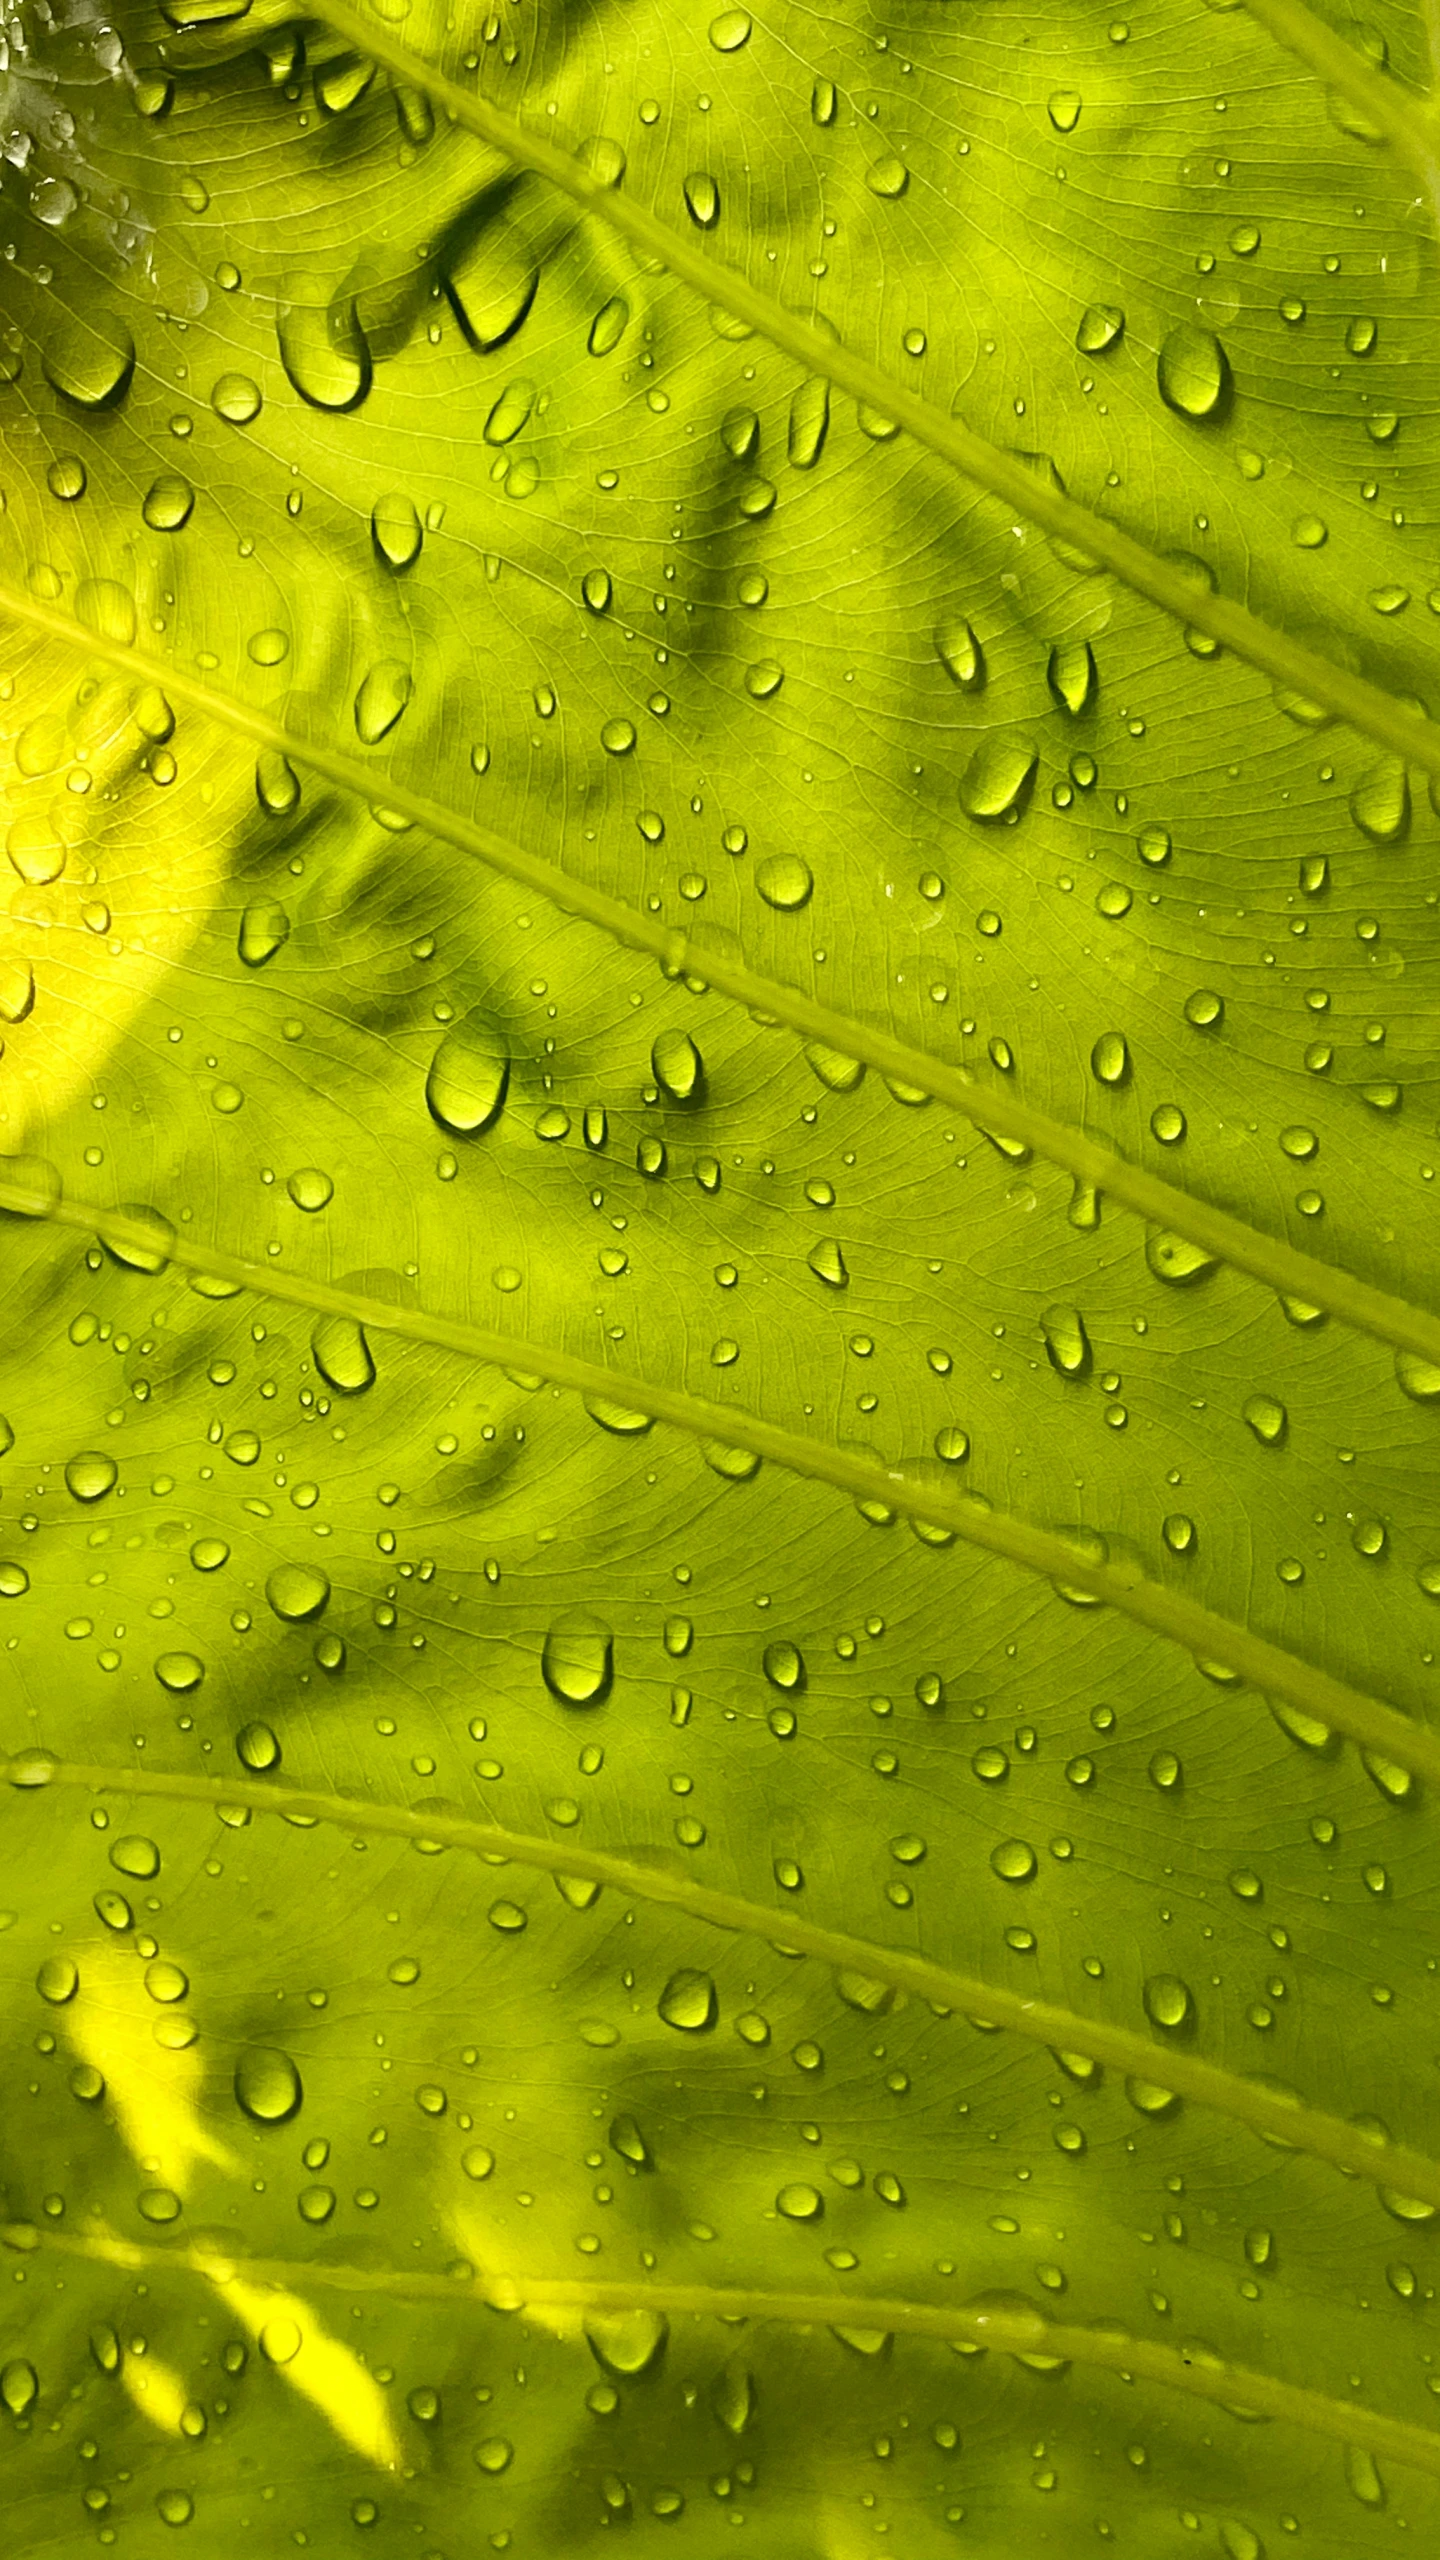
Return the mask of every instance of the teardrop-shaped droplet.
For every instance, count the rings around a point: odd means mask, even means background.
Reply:
[[[811,376],[800,384],[793,396],[789,416],[787,451],[791,466],[804,470],[812,468],[820,457],[828,431],[830,411],[829,384],[822,376]]]
[[[1397,1382],[1405,1394],[1418,1403],[1430,1403],[1440,1400],[1440,1367],[1417,1354],[1403,1350],[1396,1352],[1394,1363]]]
[[[110,2322],[98,2322],[89,2331],[90,2352],[97,2367],[102,2373],[112,2375],[120,2371],[124,2350],[118,2333]]]
[[[986,738],[973,753],[960,782],[958,795],[962,810],[972,818],[989,824],[1004,818],[1021,803],[1038,764],[1038,749],[1028,740],[996,735]]]
[[[655,1080],[667,1099],[682,1106],[693,1106],[704,1100],[705,1074],[701,1054],[693,1039],[681,1030],[669,1030],[659,1035],[652,1046],[651,1065]]]
[[[683,184],[684,200],[692,221],[703,230],[712,229],[717,224],[720,213],[720,192],[715,178],[709,172],[692,172],[685,177]]]
[[[1062,1376],[1073,1379],[1083,1378],[1091,1367],[1092,1353],[1083,1317],[1079,1309],[1071,1305],[1053,1305],[1041,1317],[1041,1327],[1047,1355],[1053,1368]]]
[[[299,2112],[303,2102],[303,2086],[299,2070],[289,2054],[277,2047],[249,2046],[243,2049],[235,2065],[233,2079],[234,2095],[241,2110],[256,2123],[275,2126],[289,2121]]]
[[[806,1684],[806,1667],[800,1650],[791,1640],[777,1639],[765,1647],[762,1665],[766,1679],[775,1687],[786,1694],[803,1690]]]
[[[661,2358],[669,2333],[666,2315],[643,2306],[606,2314],[592,2314],[584,2320],[585,2339],[601,2369],[616,2379],[636,2379],[655,2368]]]
[[[960,615],[943,622],[934,633],[934,646],[941,663],[954,682],[964,691],[978,691],[985,683],[986,667],[982,646],[969,621]]]
[[[654,2166],[653,2155],[643,2133],[632,2114],[626,2112],[617,2115],[612,2121],[608,2136],[611,2147],[636,2166],[647,2168]]]
[[[277,341],[282,364],[292,386],[309,405],[328,412],[347,412],[359,406],[368,394],[373,376],[370,352],[352,303],[340,303],[325,309],[311,304],[280,304],[277,316]]]
[[[298,775],[282,752],[275,749],[262,749],[256,760],[255,782],[257,803],[266,816],[278,819],[290,816],[301,802],[301,786]],[[249,912],[284,916],[286,912],[272,903]],[[288,915],[285,919],[285,934],[289,929]]]
[[[39,2388],[38,2377],[34,2366],[25,2358],[13,2358],[0,2367],[0,2399],[13,2418],[24,2417],[37,2398]]]
[[[1193,324],[1183,324],[1168,332],[1157,358],[1157,384],[1162,398],[1173,413],[1197,421],[1215,415],[1225,403],[1231,380],[1229,363],[1223,346],[1214,334]]]
[[[866,1072],[865,1064],[822,1043],[812,1042],[805,1045],[804,1054],[807,1065],[827,1090],[838,1093],[855,1091],[863,1082]]]
[[[797,852],[786,852],[765,858],[756,868],[755,881],[759,896],[773,909],[783,912],[797,911],[807,905],[813,892],[813,875],[808,864]]]
[[[1106,352],[1120,341],[1125,329],[1125,314],[1117,305],[1093,304],[1084,311],[1077,327],[1075,342],[1077,350],[1088,355]]]
[[[508,1089],[510,1063],[493,1030],[482,1018],[472,1016],[449,1031],[436,1049],[427,1078],[425,1100],[433,1119],[451,1134],[473,1138],[489,1128],[501,1113]]]
[[[626,296],[617,294],[611,297],[597,312],[592,322],[587,339],[588,350],[592,356],[600,357],[612,352],[619,342],[629,324],[630,306]]]
[[[376,1364],[363,1326],[350,1316],[334,1315],[321,1318],[312,1331],[311,1352],[319,1373],[333,1390],[344,1395],[357,1395],[372,1386],[376,1376]]]
[[[361,742],[368,746],[377,744],[397,725],[413,695],[413,678],[408,667],[400,659],[388,658],[379,661],[366,673],[356,693],[354,704],[354,725]]]
[[[1188,1986],[1178,1977],[1170,1974],[1159,1974],[1146,1979],[1143,1988],[1143,1999],[1146,2012],[1153,2024],[1173,2032],[1193,2022],[1194,2002]]]
[[[753,2419],[756,2407],[756,2389],[752,2375],[745,2366],[730,2362],[717,2374],[710,2390],[710,2408],[717,2420],[731,2434],[739,2436],[747,2430]]]
[[[490,409],[483,432],[485,443],[498,446],[508,444],[523,430],[531,415],[537,394],[537,386],[533,381],[519,377],[506,387]]]
[[[134,340],[123,318],[93,298],[84,315],[73,314],[60,321],[48,334],[42,352],[42,368],[52,388],[79,407],[94,411],[113,407],[123,399],[133,377],[136,355]]]
[[[684,1968],[669,1976],[657,2003],[657,2012],[664,2023],[682,2032],[699,2033],[712,2030],[718,2020],[719,2006],[715,1984],[711,1976],[700,1970]]]
[[[398,573],[410,567],[422,550],[424,535],[418,511],[412,498],[404,492],[389,492],[376,499],[371,514],[371,535],[376,554],[389,568]]]
[[[1077,91],[1066,89],[1053,92],[1047,102],[1047,110],[1052,126],[1059,132],[1067,134],[1075,129],[1083,109],[1083,99]]]
[[[1091,1069],[1097,1080],[1110,1087],[1121,1087],[1128,1081],[1130,1070],[1130,1055],[1125,1035],[1118,1031],[1110,1031],[1101,1035],[1092,1048]]]
[[[118,1480],[119,1470],[116,1460],[107,1454],[87,1450],[78,1454],[66,1463],[64,1473],[67,1488],[75,1499],[91,1505],[111,1491]]]
[[[585,573],[580,584],[584,603],[590,612],[598,616],[608,611],[613,597],[613,583],[609,572],[603,569],[593,569]]]
[[[1202,1279],[1219,1267],[1217,1257],[1191,1241],[1168,1231],[1151,1231],[1147,1236],[1145,1251],[1147,1265],[1156,1278],[1173,1285],[1188,1285]]]
[[[470,247],[455,258],[443,279],[446,296],[467,342],[477,353],[491,353],[514,337],[530,313],[539,284],[539,274],[517,229],[500,224],[489,226]]]
[[[285,908],[273,900],[264,900],[248,905],[241,916],[237,940],[237,954],[245,966],[253,969],[261,967],[283,948],[290,934],[291,920]]]
[[[1388,844],[1401,841],[1408,831],[1412,812],[1406,767],[1399,757],[1386,757],[1366,771],[1349,795],[1349,811],[1358,829],[1371,841]]]
[[[329,1578],[317,1565],[285,1563],[273,1568],[265,1584],[267,1602],[277,1618],[286,1623],[310,1623],[322,1616],[329,1600],[331,1589]]]
[[[1047,670],[1047,679],[1050,691],[1057,704],[1073,717],[1078,717],[1090,706],[1097,687],[1097,672],[1092,648],[1088,641],[1080,640],[1059,644],[1051,650]]]
[[[840,1245],[832,1237],[819,1240],[807,1256],[807,1268],[826,1285],[836,1289],[844,1289],[848,1284],[849,1274]]]
[[[613,1637],[610,1628],[597,1617],[583,1610],[572,1610],[556,1618],[545,1636],[541,1658],[541,1672],[546,1687],[556,1700],[567,1706],[588,1707],[602,1703],[609,1693],[613,1677]]]
[[[1242,1408],[1242,1416],[1255,1437],[1265,1445],[1277,1446],[1285,1439],[1288,1425],[1287,1411],[1283,1403],[1270,1393],[1260,1393],[1248,1399]]]

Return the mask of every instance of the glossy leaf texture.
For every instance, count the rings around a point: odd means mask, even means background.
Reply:
[[[0,1743],[5,1747],[0,2484],[16,2550],[396,2552],[935,2560],[943,2553],[1417,2559],[1440,2535],[1436,2341],[1436,1252],[1436,255],[1418,22],[1388,7],[1339,64],[1301,9],[885,7],[383,13],[129,1],[114,19],[26,12],[4,76],[0,769],[6,837],[0,971]]]

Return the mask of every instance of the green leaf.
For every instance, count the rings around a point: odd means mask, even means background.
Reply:
[[[1432,2421],[1435,1654],[1434,819],[1432,107],[1411,21],[1339,33],[1290,0],[1137,21],[911,9],[882,23],[647,9],[612,21],[168,3],[62,26],[34,11],[6,76],[2,772],[9,886],[0,955],[0,1615],[6,1708],[2,2413],[17,2549],[352,2550],[770,2553],[787,2560],[1064,2550],[1363,2560],[1434,2543],[1440,2431]]]

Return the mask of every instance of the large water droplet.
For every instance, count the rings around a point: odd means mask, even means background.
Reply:
[[[1367,838],[1378,843],[1392,843],[1402,840],[1408,831],[1412,812],[1406,767],[1399,757],[1387,757],[1366,771],[1349,795],[1349,811],[1357,827]]]
[[[1057,704],[1073,717],[1078,717],[1091,705],[1097,686],[1097,672],[1092,648],[1088,641],[1080,640],[1059,644],[1051,650],[1046,671],[1050,691]]]
[[[939,625],[934,635],[934,646],[941,663],[954,682],[964,691],[976,691],[984,686],[986,665],[982,646],[969,621],[959,615]]]
[[[491,353],[514,337],[530,313],[539,284],[539,269],[528,260],[523,240],[505,224],[491,224],[470,248],[453,260],[444,278],[445,293],[468,344],[478,353]]]
[[[778,1639],[766,1646],[763,1657],[763,1668],[766,1679],[776,1688],[788,1693],[803,1690],[806,1684],[806,1666],[799,1648],[790,1640]]]
[[[302,798],[300,781],[288,759],[277,749],[262,749],[256,760],[255,781],[257,804],[268,818],[283,818],[292,814]],[[270,914],[284,914],[284,910],[271,906]]]
[[[331,1588],[329,1578],[318,1566],[287,1563],[275,1567],[266,1580],[266,1599],[276,1617],[287,1623],[308,1623],[319,1618],[327,1607]]]
[[[142,502],[142,519],[150,529],[173,533],[183,528],[188,521],[195,503],[194,489],[184,478],[175,474],[164,474],[152,482]]]
[[[1125,313],[1117,306],[1095,304],[1088,307],[1082,315],[1077,327],[1075,342],[1076,347],[1081,353],[1094,354],[1106,352],[1120,342],[1125,328]]]
[[[1082,1314],[1075,1306],[1054,1304],[1041,1317],[1041,1328],[1047,1354],[1053,1368],[1065,1378],[1084,1379],[1091,1367],[1092,1353]]]
[[[236,372],[227,372],[216,379],[211,391],[211,403],[217,415],[228,423],[239,425],[250,424],[262,409],[262,397],[259,387],[249,376]]]
[[[1242,1409],[1243,1418],[1257,1439],[1266,1445],[1275,1446],[1283,1442],[1287,1432],[1288,1418],[1284,1404],[1270,1393],[1260,1393],[1248,1399]]]
[[[311,1353],[320,1374],[331,1388],[344,1395],[360,1394],[372,1385],[376,1376],[376,1364],[363,1326],[350,1316],[334,1315],[321,1318],[311,1334]]]
[[[807,1256],[807,1267],[816,1277],[832,1288],[843,1289],[848,1285],[849,1275],[841,1247],[833,1238],[827,1237],[818,1241]]]
[[[673,1029],[660,1034],[652,1045],[651,1064],[655,1079],[667,1099],[682,1106],[695,1106],[704,1100],[705,1076],[701,1054],[693,1039],[683,1031]]]
[[[613,1635],[605,1622],[583,1610],[563,1612],[552,1624],[544,1640],[541,1659],[542,1677],[551,1695],[564,1705],[588,1707],[601,1703],[609,1693],[613,1677]]]
[[[81,408],[95,411],[118,405],[130,385],[136,358],[134,339],[122,318],[97,301],[85,316],[72,315],[57,324],[42,353],[42,368],[51,387]]]
[[[354,704],[354,725],[361,742],[367,746],[377,744],[397,725],[413,695],[413,679],[409,669],[402,660],[388,658],[379,661],[366,673],[356,693]]]
[[[773,909],[789,912],[804,907],[813,893],[813,876],[807,862],[796,852],[787,852],[767,858],[756,867],[756,886],[762,899]]]
[[[992,823],[1002,819],[1019,806],[1028,789],[1038,762],[1038,751],[1031,741],[996,735],[987,738],[974,750],[958,788],[961,809],[975,820]]]
[[[1231,378],[1228,358],[1219,340],[1210,332],[1192,324],[1183,324],[1168,332],[1157,359],[1157,383],[1162,398],[1172,412],[1195,421],[1215,415],[1227,401]]]
[[[588,334],[587,345],[592,356],[600,357],[609,354],[619,342],[629,324],[630,308],[627,297],[617,294],[609,299],[596,314]]]
[[[244,1724],[235,1737],[236,1753],[243,1767],[257,1774],[280,1766],[282,1755],[279,1739],[268,1724],[257,1720]]]
[[[299,2070],[289,2054],[277,2047],[249,2046],[242,2051],[234,2067],[233,2084],[235,2098],[242,2111],[256,2123],[275,2126],[289,2121],[299,2112],[303,2102],[303,2086]]]
[[[280,304],[277,315],[277,341],[286,376],[304,401],[323,411],[344,412],[356,408],[366,397],[373,379],[370,352],[352,304],[341,302],[327,309],[307,304]]]
[[[498,446],[507,444],[515,439],[527,424],[533,409],[537,393],[537,384],[526,378],[517,378],[504,389],[489,411],[483,432],[485,443]]]
[[[719,187],[713,175],[704,171],[688,173],[683,182],[684,200],[692,221],[703,230],[713,229],[718,221],[721,207]]]
[[[1118,1031],[1110,1031],[1101,1035],[1092,1048],[1091,1069],[1097,1080],[1111,1087],[1120,1087],[1128,1081],[1130,1069],[1130,1056],[1125,1035]]]
[[[657,2003],[657,2011],[662,2021],[675,2029],[689,2033],[700,2033],[714,2029],[719,2013],[718,1997],[713,1979],[703,1971],[686,1968],[673,1973],[665,1984]]]
[[[241,916],[237,939],[237,952],[242,964],[252,969],[261,967],[284,947],[291,930],[291,920],[285,908],[272,899],[248,904]]]
[[[789,461],[796,469],[809,470],[819,460],[828,432],[830,409],[829,384],[822,376],[812,376],[803,381],[793,395],[789,418],[787,448]]]
[[[488,1129],[499,1115],[507,1095],[510,1062],[486,1020],[473,1014],[446,1034],[436,1050],[427,1078],[425,1099],[433,1120],[452,1134],[471,1138]]]
[[[589,2316],[583,2324],[586,2341],[601,2368],[616,2379],[636,2379],[655,2368],[662,2355],[669,2332],[665,2314],[640,2306],[627,2310]]]
[[[80,1452],[65,1464],[64,1474],[67,1488],[75,1499],[87,1504],[95,1503],[112,1490],[118,1479],[119,1470],[117,1462],[107,1454],[92,1451]]]
[[[0,2367],[0,2400],[14,2418],[24,2417],[38,2396],[39,2384],[35,2367],[25,2358],[13,2358]]]
[[[1194,2003],[1189,1988],[1179,1977],[1168,1974],[1159,1974],[1148,1978],[1144,1984],[1142,1993],[1146,2013],[1154,2025],[1173,2032],[1193,2023]]]
[[[710,2390],[710,2407],[715,2417],[730,2433],[738,2436],[747,2430],[755,2414],[756,2394],[753,2378],[744,2366],[732,2363],[725,2365],[716,2376]]]
[[[35,980],[32,966],[28,960],[20,956],[4,955],[0,957],[0,1021],[15,1025],[26,1019],[32,1011],[35,999]]]
[[[422,523],[413,500],[404,492],[389,492],[375,500],[371,516],[372,541],[377,555],[390,569],[400,572],[410,567],[420,554],[424,537]]]

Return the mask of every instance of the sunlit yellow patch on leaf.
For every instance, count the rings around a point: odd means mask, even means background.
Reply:
[[[117,1947],[97,1943],[79,1957],[80,1986],[64,2014],[67,2035],[79,2058],[99,2070],[125,2143],[143,2169],[183,2195],[194,2164],[204,2161],[236,2176],[242,2167],[237,2155],[206,2125],[199,2108],[206,2068],[199,2045],[167,2050],[156,2042],[155,2027],[166,2013],[149,1997],[137,1959]]]

